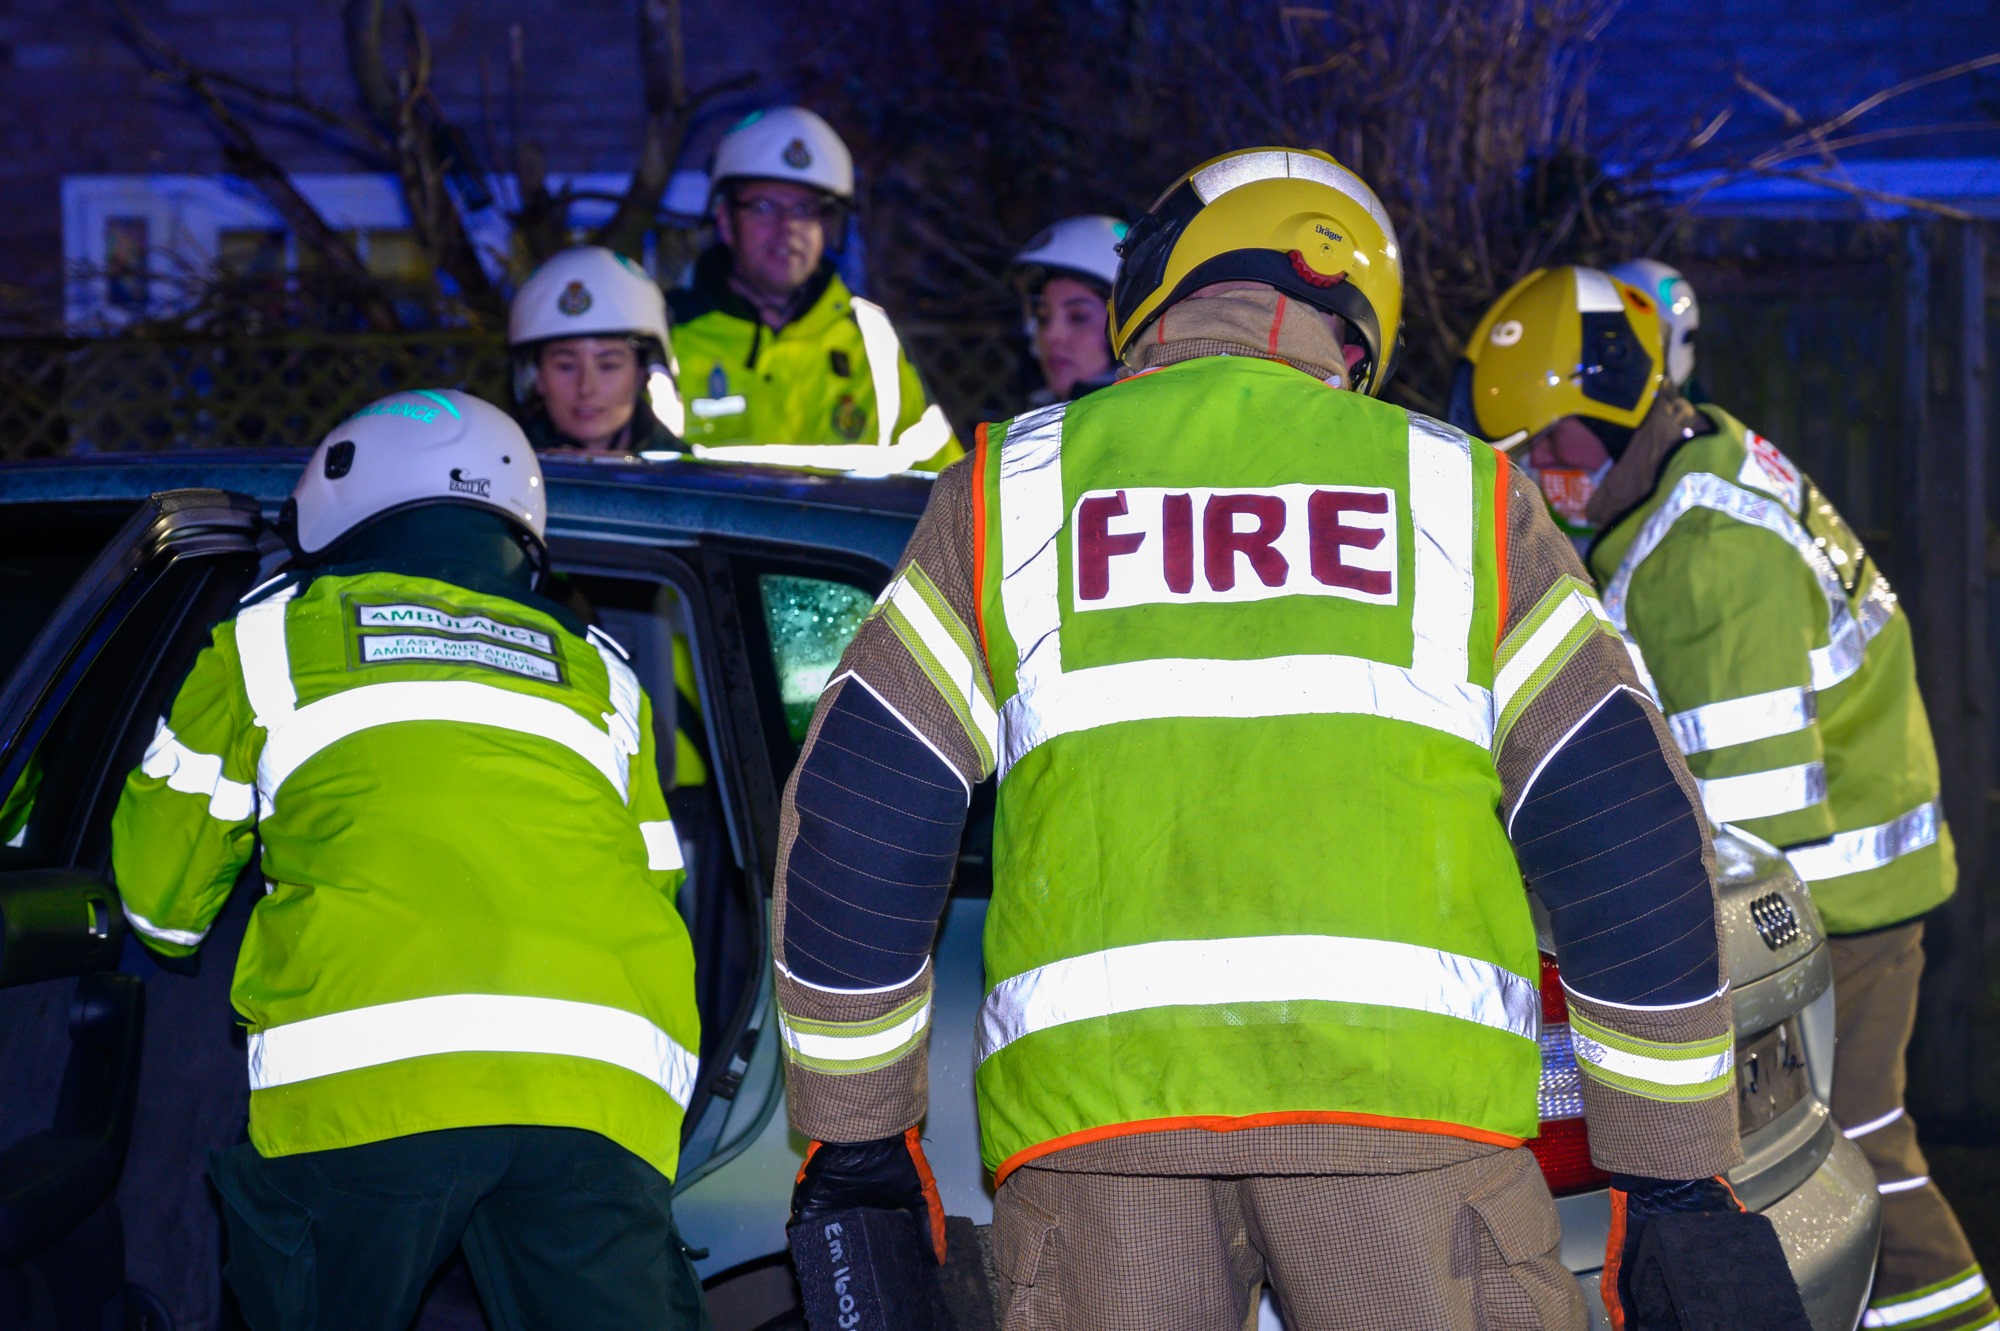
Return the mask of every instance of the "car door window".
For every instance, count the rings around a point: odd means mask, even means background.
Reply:
[[[845,649],[874,605],[874,594],[844,581],[782,573],[762,573],[757,580],[771,656],[787,730],[794,745],[803,743],[817,702]]]
[[[130,505],[10,505],[4,522],[0,522],[0,682],[12,674],[30,645],[76,581],[129,517]]]

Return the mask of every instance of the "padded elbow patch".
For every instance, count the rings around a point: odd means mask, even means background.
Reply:
[[[825,989],[885,988],[908,981],[926,961],[952,879],[969,800],[958,775],[866,687],[851,679],[829,707],[800,766],[794,799],[798,827],[786,865],[785,966],[796,978]]]
[[[1714,899],[1702,855],[1702,829],[1639,700],[1623,689],[1609,697],[1545,763],[1515,814],[1510,831],[1523,872],[1548,911],[1565,983],[1587,997],[1624,1005],[1666,1005],[1697,1001],[1715,994],[1720,983]]]

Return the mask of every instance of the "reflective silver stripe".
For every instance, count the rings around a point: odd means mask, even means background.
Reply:
[[[1051,963],[1007,979],[990,990],[979,1014],[978,1057],[981,1062],[1022,1037],[1065,1024],[1167,1006],[1217,1007],[1257,1003],[1333,1002],[1427,1012],[1484,1025],[1534,1042],[1539,1031],[1540,1001],[1535,984],[1490,962],[1401,942],[1320,935],[1279,935],[1200,940],[1165,941],[1115,948]]]
[[[640,1014],[617,1008],[569,1000],[488,994],[458,994],[401,1001],[350,1010],[269,1027],[248,1036],[250,1089],[257,1091],[414,1058],[453,1053],[515,1053],[572,1056],[620,1066],[656,1083],[685,1109],[693,1096],[697,1057]]]
[[[684,855],[675,827],[670,820],[638,823],[638,827],[648,852],[648,869],[655,871],[668,871],[684,869]]]
[[[1473,489],[1470,440],[1417,413],[1408,414],[1409,502],[1414,532],[1414,589],[1412,597],[1413,654],[1410,669],[1413,675],[1458,684],[1470,679],[1469,638],[1475,603]],[[1491,700],[1488,696],[1486,729],[1491,732]]]
[[[1828,607],[1829,646],[1810,650],[1813,688],[1826,689],[1851,676],[1861,666],[1868,634],[1851,614],[1843,585],[1824,549],[1780,503],[1709,473],[1692,473],[1682,478],[1659,508],[1647,518],[1605,590],[1604,605],[1621,632],[1628,628],[1626,603],[1633,574],[1665,538],[1674,523],[1694,508],[1707,508],[1769,531],[1785,540],[1808,565],[1819,584]],[[1883,613],[1873,631],[1888,621]],[[1886,593],[1887,585],[1878,578],[1879,590]],[[1871,588],[1871,605],[1877,597],[1877,589]]]
[[[1810,808],[1826,799],[1826,776],[1823,763],[1813,762],[1740,775],[1697,781],[1709,819],[1714,823],[1735,822],[1765,818]]]
[[[290,674],[288,650],[285,635],[286,608],[299,589],[296,583],[239,613],[235,620],[235,637],[245,690],[256,724],[268,731],[282,723],[296,708],[296,694]]]
[[[209,930],[194,931],[173,929],[158,925],[133,911],[127,904],[122,909],[128,921],[135,930],[148,938],[177,945],[193,947],[201,943]]]
[[[628,798],[627,749],[583,716],[562,703],[483,684],[461,681],[404,681],[345,690],[299,709],[269,736],[258,765],[258,790],[272,802],[287,779],[306,761],[338,741],[366,729],[405,722],[438,721],[494,727],[539,736],[571,749],[605,776],[623,800]]]
[[[1939,806],[1932,800],[1882,825],[1837,833],[1825,843],[1798,848],[1787,852],[1788,861],[1803,880],[1813,883],[1880,868],[1905,855],[1936,843],[1941,821]]]
[[[1843,1131],[1843,1136],[1850,1140],[1854,1140],[1884,1128],[1902,1117],[1906,1111],[1900,1106],[1879,1117]]]
[[[931,458],[943,444],[943,438],[934,444],[917,428],[925,423],[921,418],[906,432],[901,443],[885,447],[874,444],[827,445],[694,445],[694,454],[699,460],[830,470],[874,476],[882,476],[912,469]]]
[[[1981,1272],[1975,1269],[1972,1273],[1947,1286],[1916,1297],[1886,1300],[1871,1305],[1861,1321],[1863,1327],[1885,1327],[1901,1325],[1931,1317],[1959,1305],[1972,1303],[1988,1292],[1988,1283]],[[1921,1186],[1928,1178],[1909,1181],[1916,1186]],[[1900,1185],[1882,1185],[1885,1192],[1892,1187],[1903,1190]]]
[[[1019,689],[1028,690],[1062,673],[1058,544],[1065,517],[1059,440],[1067,404],[1059,404],[1015,420],[1000,450],[1001,529],[1000,556],[1012,564],[1003,567],[1001,591],[1006,624],[1017,648],[1016,676]]]
[[[1804,730],[1814,723],[1817,713],[1816,694],[1804,688],[1787,688],[1709,704],[1673,714],[1667,721],[1684,755],[1767,739]]]
[[[255,806],[253,786],[223,777],[223,760],[218,756],[198,752],[182,744],[166,724],[161,722],[142,759],[141,770],[148,778],[165,779],[168,789],[208,798],[208,814],[225,823],[244,822],[252,816]]]
[[[1280,657],[1245,660],[1163,659],[1121,663],[1062,674],[1012,697],[1002,706],[1001,776],[1035,747],[1057,736],[1121,722],[1171,717],[1263,718],[1296,715],[1369,714],[1425,726],[1487,749],[1492,739],[1491,695],[1474,684],[1452,684],[1405,669],[1362,658],[1329,655]]]
[[[1878,1183],[1878,1192],[1883,1195],[1888,1195],[1920,1189],[1931,1181],[1928,1175],[1898,1181]]]
[[[1242,186],[1270,179],[1309,179],[1336,190],[1366,209],[1393,246],[1397,233],[1381,201],[1360,179],[1339,165],[1303,152],[1272,149],[1233,154],[1193,174],[1191,184],[1205,205]]]
[[[1017,419],[999,450],[1001,596],[1007,627],[1016,642],[1015,693],[1000,709],[999,773],[1003,781],[1012,766],[1037,746],[1060,735],[1125,721],[1201,716],[1244,718],[1366,712],[1417,724],[1490,748],[1494,724],[1493,693],[1470,682],[1470,629],[1475,602],[1471,443],[1440,424],[1412,414],[1409,427],[1409,500],[1416,537],[1412,599],[1413,653],[1410,667],[1346,656],[1291,656],[1248,660],[1154,659],[1065,672],[1060,637],[1059,540],[1066,516],[1061,465],[1062,405]]]
[[[878,422],[878,444],[886,448],[892,443],[901,408],[900,343],[885,310],[876,303],[854,296],[851,301],[853,314],[861,336],[875,393]]]

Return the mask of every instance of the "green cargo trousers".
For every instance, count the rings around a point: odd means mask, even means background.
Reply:
[[[404,1331],[416,1314],[427,1283],[461,1243],[490,1324],[498,1331],[561,1327],[578,1331],[709,1331],[700,1283],[672,1220],[670,1181],[634,1154],[594,1132],[552,1127],[484,1127],[434,1131],[359,1146],[266,1159],[247,1143],[210,1155],[211,1175],[223,1199],[229,1247],[225,1274],[252,1331]]]

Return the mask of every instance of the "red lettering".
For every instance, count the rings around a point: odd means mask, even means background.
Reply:
[[[1086,601],[1103,599],[1109,594],[1109,564],[1112,557],[1131,553],[1139,549],[1146,537],[1143,532],[1113,534],[1108,530],[1111,518],[1125,516],[1128,510],[1125,492],[1121,490],[1111,497],[1097,496],[1084,498],[1078,505],[1077,520],[1078,599]]]
[[[1372,550],[1384,540],[1384,530],[1343,525],[1340,515],[1348,511],[1382,515],[1390,510],[1386,494],[1317,490],[1308,500],[1308,529],[1311,573],[1323,585],[1352,589],[1377,597],[1391,593],[1394,577],[1388,571],[1357,568],[1342,561],[1343,547]]]
[[[1162,500],[1164,553],[1163,577],[1168,589],[1177,594],[1187,594],[1193,588],[1193,523],[1191,494],[1167,494]]]
[[[1236,494],[1212,496],[1205,505],[1203,520],[1204,566],[1208,584],[1216,591],[1229,591],[1235,586],[1237,554],[1246,556],[1259,579],[1268,587],[1282,586],[1290,570],[1285,557],[1273,546],[1285,527],[1286,513],[1284,501],[1276,495]],[[1255,518],[1257,525],[1253,531],[1238,532],[1233,521],[1239,513]]]

